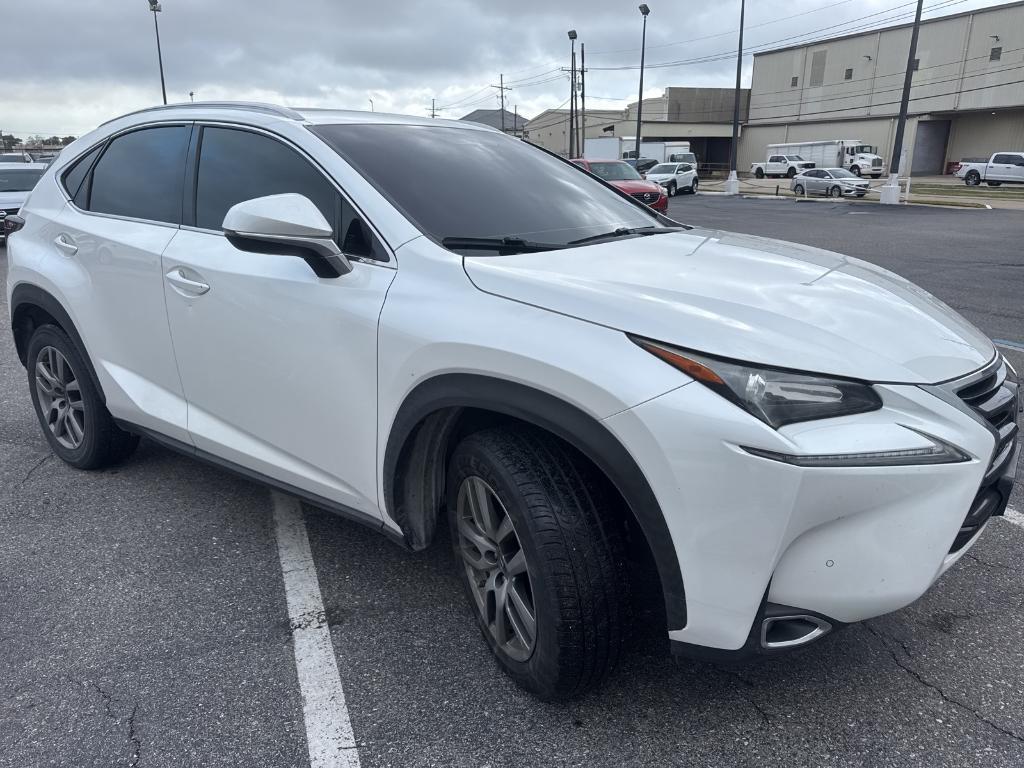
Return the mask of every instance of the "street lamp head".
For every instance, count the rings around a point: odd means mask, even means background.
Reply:
[[[650,10],[647,4],[640,4],[639,9],[642,15],[646,17],[650,12]]]
[[[148,0],[150,8],[150,10],[154,12],[158,12],[162,11],[161,3],[157,0]]]
[[[576,30],[573,29],[568,31],[568,38],[571,40],[576,40],[577,38],[577,34]]]

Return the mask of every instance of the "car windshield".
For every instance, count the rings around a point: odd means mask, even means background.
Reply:
[[[0,192],[11,192],[30,191],[35,185],[44,172],[43,169],[26,168],[24,169],[6,169],[0,170]]]
[[[447,127],[377,124],[345,125],[310,125],[310,130],[324,140],[425,234],[436,240],[506,238],[563,246],[576,240],[622,229],[665,228],[658,216],[598,182],[581,169],[527,143],[493,131]],[[635,172],[623,163],[611,162],[594,165],[621,166],[635,176]],[[457,250],[475,250],[463,245]]]
[[[641,180],[642,178],[634,167],[624,162],[614,161],[607,162],[591,162],[589,165],[589,171],[594,174],[607,181],[632,180]]]
[[[786,156],[787,160],[794,161],[802,161],[804,160],[801,156],[797,155],[793,155],[789,156]]]
[[[662,174],[675,174],[677,166],[672,164],[659,164],[651,168],[648,173],[649,175]]]
[[[845,169],[841,168],[833,168],[827,170],[833,178],[857,178],[855,174]]]

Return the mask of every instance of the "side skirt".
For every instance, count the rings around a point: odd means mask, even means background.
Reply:
[[[123,430],[146,437],[176,452],[229,471],[261,484],[297,497],[313,505],[370,528],[386,537],[406,551],[411,551],[403,535],[389,528],[379,519],[360,511],[297,487],[157,432],[151,429],[115,418],[115,423]]]

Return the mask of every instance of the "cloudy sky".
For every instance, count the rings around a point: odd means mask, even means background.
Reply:
[[[434,97],[443,117],[459,117],[474,109],[496,107],[498,75],[504,72],[508,104],[527,116],[565,104],[569,78],[558,69],[569,64],[567,30],[574,27],[587,47],[587,107],[620,107],[636,97],[641,17],[633,0],[363,0],[165,0],[159,20],[169,101],[187,101],[192,90],[197,100],[234,99],[270,101],[284,104],[369,109],[371,98],[377,110],[426,115]],[[0,109],[0,130],[20,136],[80,134],[108,118],[161,101],[152,16],[145,0],[28,0],[0,23],[0,72],[4,72]],[[665,86],[730,86],[734,80],[739,0],[692,2],[649,0],[645,96],[658,95]],[[911,20],[914,4],[905,0],[752,0],[747,3],[745,49],[765,49]],[[925,0],[925,18],[998,4],[992,0]],[[751,58],[745,58],[744,84],[749,84]]]

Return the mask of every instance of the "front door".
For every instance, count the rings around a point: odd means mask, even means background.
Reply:
[[[265,134],[239,129],[207,126],[202,129],[195,183],[194,229],[182,229],[163,254],[167,311],[188,407],[188,428],[198,449],[379,519],[376,495],[377,323],[396,266],[374,237],[371,256],[352,260],[353,272],[338,278],[318,278],[304,260],[293,256],[242,252],[233,247],[219,231],[226,210],[241,200],[287,192],[301,193],[314,202],[339,232],[349,232],[356,218],[354,209],[327,178],[293,147]]]

